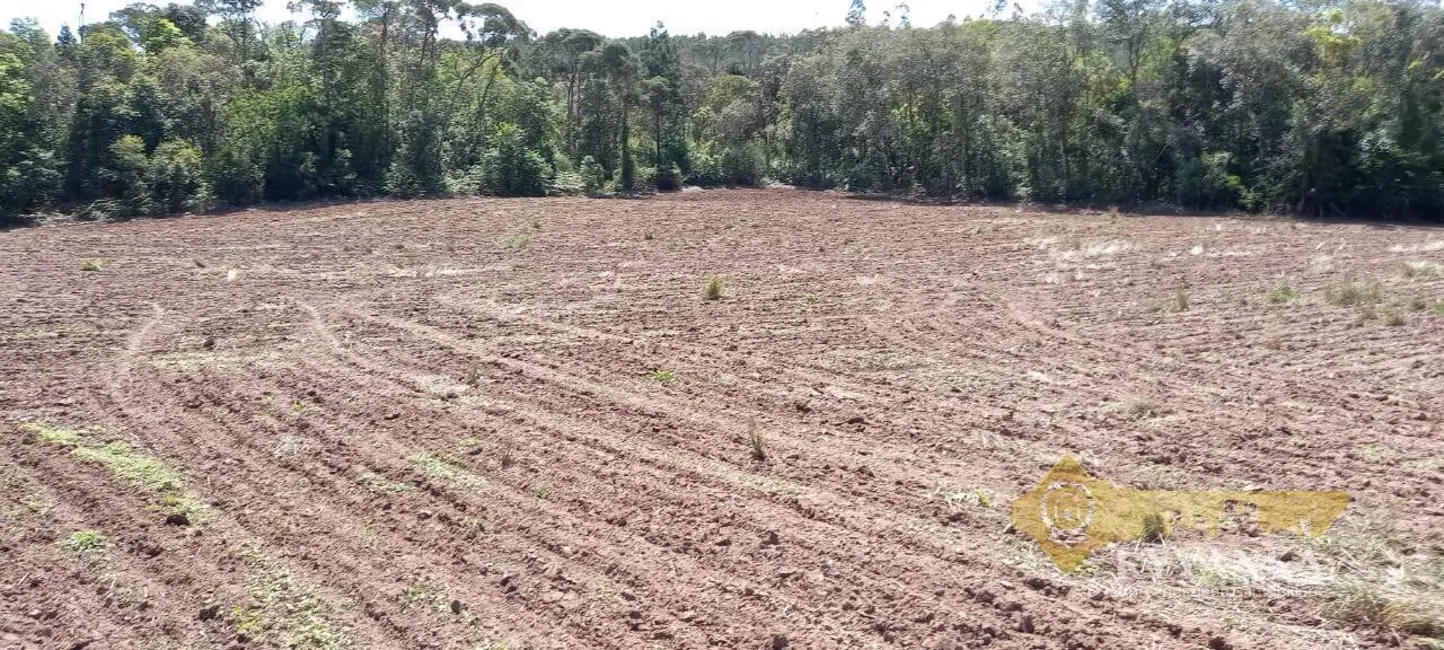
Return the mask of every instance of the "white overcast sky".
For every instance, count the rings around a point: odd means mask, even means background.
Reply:
[[[810,28],[842,25],[851,0],[518,0],[513,2],[500,2],[540,34],[561,27],[588,28],[610,37],[640,36],[660,19],[673,34],[693,34],[701,32],[719,36],[738,29],[774,33],[793,33]],[[0,26],[8,26],[13,18],[34,17],[53,35],[62,24],[78,25],[81,0],[0,0]],[[988,0],[912,0],[908,3],[914,26],[930,26],[942,21],[951,14],[959,18],[981,16],[992,3]],[[88,0],[85,9],[87,23],[102,20],[112,11],[130,4],[134,0]],[[266,0],[259,14],[263,21],[277,22],[291,18],[286,8],[286,0]],[[898,0],[871,0],[867,2],[869,23],[875,24],[882,19],[883,11],[893,9]],[[149,0],[152,4],[165,5],[172,0]]]

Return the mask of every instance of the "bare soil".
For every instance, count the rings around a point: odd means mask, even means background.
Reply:
[[[1387,615],[1333,615],[1355,583],[1431,600],[1444,573],[1444,409],[1444,232],[1422,228],[1220,217],[1042,213],[1014,207],[918,206],[787,190],[737,190],[611,201],[577,199],[386,202],[113,224],[68,224],[0,234],[0,648],[1164,648],[1427,647],[1430,630]],[[1326,542],[1232,533],[1109,549],[1080,574],[1064,575],[1008,524],[1008,505],[1064,454],[1079,454],[1097,477],[1139,488],[1349,490],[1356,499]],[[95,549],[66,543],[79,530],[104,539]],[[1345,282],[1378,295],[1349,306]],[[726,281],[719,301],[702,295],[712,275]],[[181,480],[146,483],[156,467],[170,468]]]

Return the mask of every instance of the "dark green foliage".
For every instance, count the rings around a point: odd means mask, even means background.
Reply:
[[[412,113],[405,122],[399,134],[399,145],[385,179],[385,190],[391,194],[403,197],[414,197],[440,193],[443,189],[442,168],[438,138],[438,126],[430,115],[418,111]]]
[[[588,194],[596,194],[611,190],[611,176],[592,156],[585,156],[578,170],[583,183],[584,191]]]
[[[697,147],[693,163],[693,172],[688,178],[689,183],[700,185],[753,186],[762,181],[764,161],[759,143],[745,141],[721,145],[719,152],[708,146]]]
[[[492,147],[485,155],[481,163],[472,169],[455,189],[465,193],[504,196],[546,196],[549,181],[547,163],[539,154],[526,146],[522,132],[511,124],[504,124],[497,135],[492,140]]]
[[[508,195],[677,189],[681,184],[754,185],[778,181],[809,187],[967,198],[1134,204],[1333,215],[1444,217],[1444,11],[1432,4],[1383,0],[1303,5],[1272,0],[1117,0],[1064,4],[1034,16],[910,27],[905,12],[868,27],[862,1],[850,3],[847,26],[780,37],[745,31],[715,37],[672,35],[660,23],[638,38],[610,40],[590,31],[566,28],[538,37],[503,6],[446,0],[300,0],[297,21],[263,26],[255,19],[260,0],[206,0],[193,5],[132,4],[101,22],[51,38],[33,22],[17,21],[0,39],[0,223],[56,207],[95,217],[167,214],[229,204],[375,195],[420,196],[451,192]]]
[[[654,184],[657,190],[665,192],[678,190],[681,186],[681,178],[680,173],[675,164],[669,162],[654,170]]]
[[[171,214],[189,211],[203,211],[212,207],[211,184],[205,173],[202,157],[198,149],[188,143],[173,140],[164,142],[155,149],[146,164],[146,180],[154,205],[154,211],[163,214]]]
[[[0,34],[0,227],[20,223],[26,215],[45,204],[57,191],[61,179],[54,153],[46,146],[45,125],[37,114],[37,103],[25,74],[27,61],[32,53],[26,43],[9,34]]]
[[[173,214],[193,210],[205,210],[211,207],[211,185],[205,174],[200,154],[192,145],[179,141],[165,141],[147,156],[142,137],[127,134],[111,145],[112,167],[108,172],[119,189],[118,200],[111,203],[104,209],[96,208],[107,216],[126,218],[138,216]]]

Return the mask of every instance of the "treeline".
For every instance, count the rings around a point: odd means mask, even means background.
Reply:
[[[535,195],[782,182],[805,186],[966,198],[1134,204],[1326,214],[1444,217],[1444,9],[1408,0],[1279,3],[1266,0],[1081,0],[1036,16],[956,21],[919,29],[901,12],[895,24],[865,26],[857,0],[846,27],[775,38],[746,31],[722,37],[670,35],[660,24],[646,36],[612,41],[587,30],[564,29],[539,36],[502,6],[445,0],[302,0],[306,19],[269,26],[254,19],[259,0],[203,0],[194,6],[134,4],[98,23],[51,37],[32,22],[16,21],[0,39],[0,220],[56,208],[95,218],[164,214],[265,201],[443,194]]]

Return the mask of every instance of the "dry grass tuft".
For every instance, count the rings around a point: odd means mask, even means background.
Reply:
[[[1321,613],[1327,618],[1345,626],[1377,629],[1398,636],[1416,636],[1444,640],[1444,604],[1414,590],[1395,587],[1375,581],[1352,580],[1336,584]]]
[[[1268,297],[1269,302],[1273,304],[1288,304],[1294,302],[1300,297],[1300,293],[1291,285],[1287,283],[1283,283],[1274,288],[1269,292]]]
[[[725,279],[717,275],[710,277],[704,290],[704,299],[711,301],[716,301],[721,299],[726,286]]]
[[[1152,400],[1138,398],[1129,400],[1122,404],[1120,410],[1122,414],[1130,420],[1141,421],[1161,417],[1168,414],[1169,410],[1161,404]]]
[[[1325,291],[1325,298],[1328,303],[1335,306],[1350,307],[1365,307],[1375,305],[1383,301],[1382,289],[1377,282],[1346,282],[1329,286]]]
[[[748,442],[751,452],[751,458],[756,461],[763,461],[767,459],[767,454],[765,446],[765,441],[758,429],[755,418],[749,418],[747,425],[747,434]]]
[[[1184,288],[1179,288],[1167,299],[1158,307],[1158,311],[1164,313],[1180,313],[1188,311],[1191,307],[1191,301],[1188,293]]]
[[[1410,261],[1404,263],[1401,270],[1402,275],[1406,278],[1413,279],[1430,279],[1439,277],[1444,274],[1444,265],[1431,261]]]

